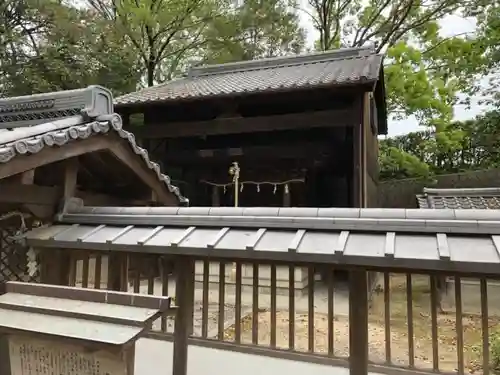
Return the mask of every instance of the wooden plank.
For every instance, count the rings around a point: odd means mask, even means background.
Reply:
[[[349,290],[356,292],[351,294],[349,300],[349,373],[353,375],[368,375],[368,313],[369,309],[368,300],[368,283],[367,272],[364,270],[351,270],[349,273]]]
[[[62,187],[55,187],[31,185],[12,184],[0,184],[0,203],[5,204],[24,204],[46,206],[53,206],[57,204],[63,193]],[[83,191],[78,189],[76,192],[76,197],[82,198],[87,205],[112,205],[112,203],[118,203],[121,201],[114,197],[104,194]]]
[[[138,138],[145,139],[170,138],[213,135],[220,134],[230,134],[295,129],[319,127],[352,126],[356,123],[356,113],[351,109],[344,109],[340,110],[331,110],[268,116],[224,118],[204,121],[179,122],[160,124],[153,124],[139,128],[131,128],[126,130],[132,131]]]
[[[2,334],[0,334],[0,374],[11,374],[10,361],[11,360],[8,360],[10,356],[9,344],[9,340],[8,335]]]
[[[194,259],[190,257],[181,257],[176,260],[175,268],[177,272],[176,289],[176,303],[179,307],[176,315],[174,331],[173,359],[172,372],[173,375],[187,375],[188,371],[188,343],[189,337],[192,331],[193,323],[194,279],[195,266],[194,265]]]
[[[279,159],[308,159],[323,156],[328,156],[332,154],[332,142],[323,142],[292,142],[294,143],[242,147],[237,149],[233,148],[208,149],[204,150],[194,149],[184,149],[181,151],[173,151],[166,153],[163,160],[167,160],[170,163],[185,163],[191,161],[201,162],[208,159],[217,160],[226,160],[230,157],[257,159],[264,159],[268,158]]]
[[[109,257],[108,264],[108,280],[107,286],[108,290],[119,291],[128,291],[128,279],[129,259],[127,253],[112,252]]]
[[[20,174],[19,177],[20,183],[26,185],[30,185],[34,183],[35,174],[35,170],[33,169],[28,171],[27,171]]]
[[[7,293],[0,296],[0,308],[15,311],[21,311],[56,316],[98,321],[113,324],[118,324],[138,326],[145,326],[158,318],[161,313],[157,308],[153,309],[107,303],[102,303],[51,297],[37,296],[15,293]]]
[[[361,203],[362,201],[362,207],[368,207],[368,184],[367,186],[368,173],[367,162],[368,164],[367,155],[367,139],[370,134],[371,136],[370,119],[370,93],[365,91],[363,98],[362,126],[361,132],[361,178],[362,184],[361,188],[362,192]]]
[[[109,138],[103,137],[91,137],[91,138],[75,142],[62,147],[47,147],[34,155],[25,155],[16,157],[7,163],[0,164],[0,179],[1,179],[34,169],[38,167],[92,152],[103,150],[109,148],[112,143]]]
[[[104,324],[100,322],[71,318],[18,311],[13,311],[9,309],[0,309],[0,330],[11,330],[35,333],[55,337],[64,338],[68,337],[74,339],[114,345],[123,345],[135,339],[143,331],[143,327],[134,327],[125,325],[111,324]]]
[[[352,129],[352,135],[351,140],[353,156],[353,169],[352,194],[353,198],[352,203],[353,207],[363,207],[363,195],[362,156],[362,131],[361,126],[354,126]],[[358,102],[360,112],[362,109],[361,104]]]
[[[108,290],[103,290],[79,288],[36,283],[16,282],[10,281],[0,285],[3,289],[0,293],[14,293],[33,296],[38,296],[71,300],[77,300],[83,302],[87,302],[104,303],[149,309],[156,309],[162,312],[166,312],[170,307],[170,297],[166,296],[157,296],[116,292]]]
[[[74,373],[83,374],[96,373],[114,375],[133,375],[133,368],[130,370],[130,363],[135,363],[128,353],[133,352],[133,345],[129,345],[118,350],[111,350],[107,347],[99,347],[95,345],[87,345],[76,342],[69,343],[68,340],[48,340],[44,337],[37,337],[25,335],[14,335],[9,337],[9,351],[6,362],[10,362],[11,371],[7,374],[18,375],[36,373],[57,374],[66,375]]]
[[[75,197],[76,193],[77,185],[77,178],[79,165],[77,157],[73,157],[68,159],[64,163],[64,182],[63,195],[63,199],[66,200],[70,198]]]

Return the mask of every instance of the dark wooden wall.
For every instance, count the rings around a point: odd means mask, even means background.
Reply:
[[[365,93],[363,103],[363,115],[364,119],[363,123],[365,148],[366,155],[365,160],[366,165],[365,170],[365,179],[366,187],[365,194],[366,196],[365,207],[379,207],[378,196],[379,196],[378,189],[379,174],[378,155],[377,119],[376,108],[373,101],[373,95],[370,93]]]
[[[228,205],[233,203],[233,191],[219,189],[219,196],[214,200],[214,187],[199,182],[205,180],[217,183],[226,183],[230,181],[228,169],[233,161],[237,161],[241,168],[241,181],[282,181],[299,178],[306,179],[304,184],[290,184],[291,194],[285,199],[282,195],[284,186],[279,186],[280,194],[273,194],[273,186],[263,185],[258,195],[255,186],[245,186],[240,195],[240,205],[260,205],[281,206],[285,203],[295,206],[343,207],[356,206],[376,206],[376,194],[378,177],[376,128],[371,122],[377,120],[370,106],[370,100],[365,88],[360,91],[352,89],[339,90],[325,89],[302,92],[264,94],[245,97],[170,103],[143,108],[143,123],[136,127],[128,120],[124,122],[141,139],[143,147],[148,149],[153,159],[160,160],[163,167],[179,185],[193,205],[212,205],[214,201],[221,205]],[[131,115],[125,111],[124,116]]]

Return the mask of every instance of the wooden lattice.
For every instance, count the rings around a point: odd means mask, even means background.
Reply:
[[[29,248],[22,239],[22,234],[31,228],[33,221],[25,218],[24,214],[18,213],[12,213],[0,217],[0,281],[14,281],[37,282],[39,277],[38,264],[36,255],[33,249]]]

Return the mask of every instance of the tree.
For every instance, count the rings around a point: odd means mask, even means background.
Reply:
[[[418,177],[425,177],[429,175],[451,173],[500,167],[500,111],[496,110],[485,113],[472,120],[453,122],[439,132],[430,131],[418,132],[413,132],[406,135],[391,138],[384,140],[380,143],[380,151],[379,156],[382,179],[388,179]]]
[[[209,44],[204,62],[213,63],[222,63],[226,62],[258,59],[299,53],[304,49],[305,41],[305,30],[301,28],[297,11],[297,5],[295,0],[270,0],[266,1],[254,0],[244,0],[241,5],[214,24],[207,36]]]
[[[427,164],[414,155],[413,155],[398,148],[382,142],[380,145],[379,159],[380,173],[380,180],[389,180],[411,178],[429,178],[431,175],[431,171],[428,164]]]
[[[448,38],[440,35],[438,21],[447,15],[459,12],[470,12],[467,2],[452,0],[371,0],[366,3],[358,0],[308,0],[311,10],[310,14],[315,27],[321,33],[316,47],[321,50],[343,47],[356,47],[372,44],[378,52],[386,52],[387,56],[385,68],[389,110],[393,116],[400,117],[416,115],[420,123],[441,128],[451,121],[453,113],[452,109],[457,100],[457,93],[461,91],[472,93],[478,90],[473,84],[475,75],[483,72],[487,60],[483,57],[484,47],[482,39],[464,35]],[[476,2],[475,11],[483,10],[482,5]]]
[[[51,1],[40,1],[35,4],[26,3],[24,10],[27,14],[35,12],[39,18],[22,21],[21,31],[27,29],[31,23],[43,24],[43,31],[39,27],[37,35],[31,34],[28,38],[32,42],[28,46],[22,38],[10,41],[14,52],[11,56],[3,55],[1,62],[5,74],[2,86],[6,95],[24,95],[34,93],[79,88],[94,84],[102,84],[118,94],[135,90],[138,78],[136,73],[135,58],[128,49],[124,49],[110,22],[85,9],[78,9]],[[31,9],[28,6],[37,6]]]
[[[500,3],[497,1],[486,1],[487,6],[481,8],[487,11],[476,11],[474,8],[471,12],[477,18],[477,27],[476,32],[485,47],[484,59],[488,62],[485,72],[489,74],[489,81],[482,90],[483,97],[480,103],[494,104],[498,107],[500,103],[500,97],[499,93],[500,83],[499,75],[500,71]]]
[[[144,0],[140,1],[132,0],[88,0],[89,4],[103,16],[113,21],[117,31],[124,36],[124,41],[134,50],[138,57],[140,73],[144,75],[147,86],[152,86],[157,83],[172,79],[177,74],[185,67],[186,61],[190,58],[196,59],[200,49],[207,43],[204,33],[208,30],[212,22],[216,22],[228,9],[227,3],[223,0]]]
[[[50,23],[47,10],[52,6],[41,1],[39,5],[40,7],[38,13],[32,1],[26,0],[5,0],[0,3],[0,95],[6,95],[8,87],[6,83],[13,77],[12,72],[23,63],[25,54],[36,50],[37,43],[37,39],[45,30]]]

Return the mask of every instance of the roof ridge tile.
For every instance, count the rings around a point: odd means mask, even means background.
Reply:
[[[10,131],[0,133],[0,163],[7,163],[19,155],[32,154],[36,154],[46,147],[62,146],[73,140],[85,139],[93,135],[107,133],[111,131],[116,132],[119,137],[127,141],[133,152],[140,156],[148,168],[155,172],[157,178],[165,184],[168,190],[176,196],[180,203],[186,202],[187,198],[183,197],[180,193],[179,188],[171,184],[171,180],[169,176],[162,173],[160,166],[149,158],[148,152],[137,144],[135,140],[135,136],[122,128],[123,123],[121,117],[117,114],[113,114],[104,121],[96,119],[92,121],[82,123],[84,120],[82,116],[78,116],[23,128],[16,128]]]
[[[310,65],[341,60],[348,60],[364,58],[377,54],[370,48],[361,48],[359,49],[346,49],[346,54],[339,53],[340,50],[327,51],[319,53],[298,55],[256,60],[241,61],[223,64],[210,65],[191,68],[186,76],[189,78],[195,78],[205,76],[225,74],[249,71],[256,71],[281,68]]]

